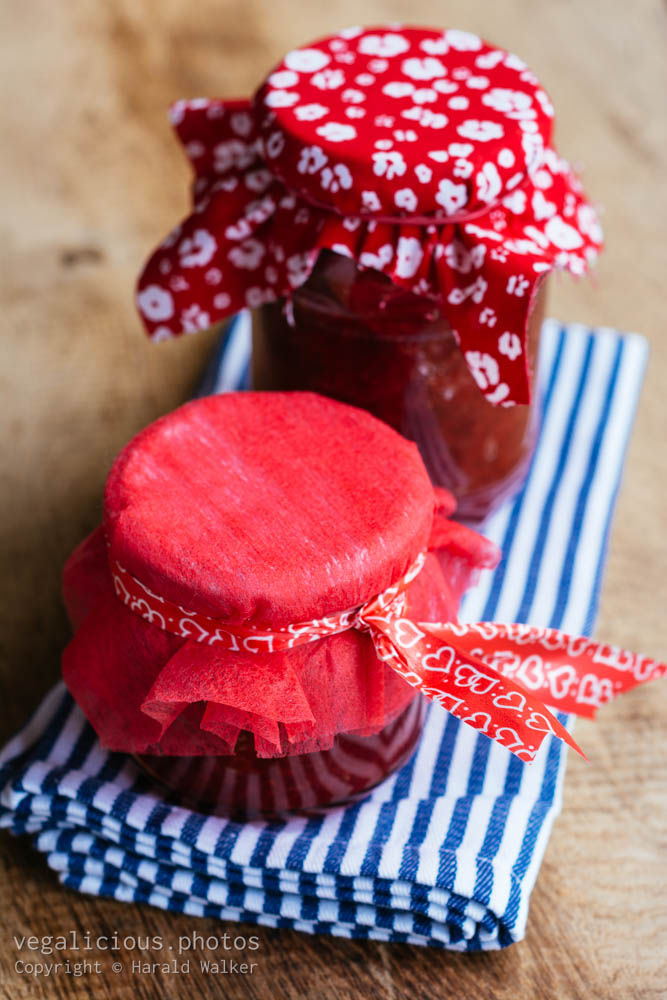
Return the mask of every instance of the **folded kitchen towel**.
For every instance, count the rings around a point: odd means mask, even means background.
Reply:
[[[67,887],[120,900],[148,902],[169,910],[340,936],[392,940],[464,950],[497,949],[520,939],[525,933],[529,899],[560,802],[565,765],[565,746],[549,737],[532,766],[432,705],[417,755],[362,802],[349,806],[266,822],[237,823],[180,808],[162,797],[127,757],[106,751],[62,684],[51,691],[28,724],[0,753],[0,826],[28,834]],[[639,336],[548,321],[543,330],[540,371],[543,418],[538,448],[523,492],[488,521],[485,530],[505,551],[501,565],[465,598],[463,620],[525,621],[587,635],[594,623],[612,512],[647,354],[645,342]],[[249,318],[242,314],[231,324],[201,390],[222,391],[248,384]]]

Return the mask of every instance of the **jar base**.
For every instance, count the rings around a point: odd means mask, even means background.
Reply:
[[[200,812],[240,821],[253,819],[278,817],[286,813],[303,813],[349,804],[363,798],[409,760],[416,750],[424,723],[427,705],[422,696],[418,694],[397,717],[372,736],[339,735],[330,750],[273,758],[257,758],[250,734],[242,734],[236,753],[231,755],[187,757],[148,755],[134,755],[134,759],[145,773],[170,793],[169,798]]]

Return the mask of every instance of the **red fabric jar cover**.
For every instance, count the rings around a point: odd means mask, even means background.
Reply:
[[[427,548],[432,534],[438,546],[410,588],[411,607],[428,620],[455,620],[460,597],[480,567],[495,565],[498,550],[482,537],[433,513],[439,501],[451,510],[446,494],[437,500],[415,446],[366,413],[312,394],[239,393],[202,399],[186,405],[143,430],[119,455],[109,475],[104,500],[104,525],[75,550],[64,570],[64,596],[76,632],[63,657],[64,678],[106,746],[114,750],[172,754],[231,753],[241,730],[251,730],[260,756],[327,749],[338,732],[374,734],[405,708],[416,692],[393,669],[379,662],[368,634],[353,629],[281,652],[261,656],[223,650],[220,642],[206,643],[194,624],[180,637],[155,625],[165,600],[226,623],[261,629],[281,627],[355,607],[395,583]],[[109,565],[135,577],[161,600],[153,616],[143,600],[137,614],[123,603],[124,588],[115,591]]]
[[[177,102],[170,115],[195,171],[193,212],[154,252],[138,282],[137,304],[148,332],[155,340],[204,328],[240,309],[276,300],[306,282],[321,248],[351,257],[360,268],[375,268],[409,291],[428,298],[447,316],[478,386],[493,404],[528,403],[530,396],[525,340],[527,318],[539,282],[555,267],[581,275],[596,256],[603,240],[595,212],[585,199],[579,181],[552,147],[553,107],[538,81],[521,60],[467,32],[394,26],[390,28],[351,29],[289,53],[248,101],[194,100]]]
[[[461,626],[455,619],[461,595],[481,568],[496,565],[496,545],[446,516],[454,508],[449,494],[433,489],[415,446],[366,412],[309,393],[239,393],[206,398],[188,404],[145,429],[121,453],[107,478],[103,526],[76,550],[64,569],[64,595],[76,633],[63,655],[63,678],[107,747],[115,750],[182,755],[231,753],[242,730],[251,731],[260,757],[328,749],[338,733],[375,734],[398,715],[418,690],[527,761],[533,759],[545,735],[552,732],[576,748],[573,739],[543,702],[586,716],[618,694],[667,671],[666,665],[551,629],[489,623]]]

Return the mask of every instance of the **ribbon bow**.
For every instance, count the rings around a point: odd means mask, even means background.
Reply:
[[[130,610],[149,623],[181,637],[216,646],[221,650],[263,655],[290,649],[353,628],[369,633],[378,657],[430,700],[441,705],[458,719],[492,738],[522,760],[532,762],[545,736],[551,733],[585,756],[570,734],[544,703],[578,716],[593,717],[598,707],[628,690],[667,673],[667,664],[583,637],[574,637],[558,630],[518,624],[481,623],[471,624],[413,622],[408,613],[408,588],[425,564],[426,554],[422,552],[403,578],[360,607],[315,620],[267,631],[228,623],[183,608],[152,592],[120,564],[112,562],[112,576],[116,594]]]

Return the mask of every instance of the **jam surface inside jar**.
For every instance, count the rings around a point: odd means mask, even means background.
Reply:
[[[349,803],[361,798],[411,758],[417,747],[426,715],[426,700],[417,694],[397,717],[372,736],[339,735],[329,750],[262,759],[256,755],[251,734],[242,732],[233,755],[179,757],[173,756],[135,755],[135,759],[144,771],[177,796],[180,802],[209,813],[240,820],[279,815],[288,812],[308,810]]]
[[[289,321],[282,301],[264,305],[253,313],[253,388],[273,390],[311,390],[368,410],[417,444],[433,484],[449,489],[458,499],[456,518],[478,523],[521,487],[535,447],[539,422],[538,405],[494,406],[485,399],[468,368],[451,327],[433,303],[395,286],[388,277],[373,269],[359,270],[352,260],[328,250],[322,251],[308,282],[293,292]],[[534,378],[540,330],[545,310],[545,282],[541,284],[534,301],[528,325],[528,359],[534,401]]]

